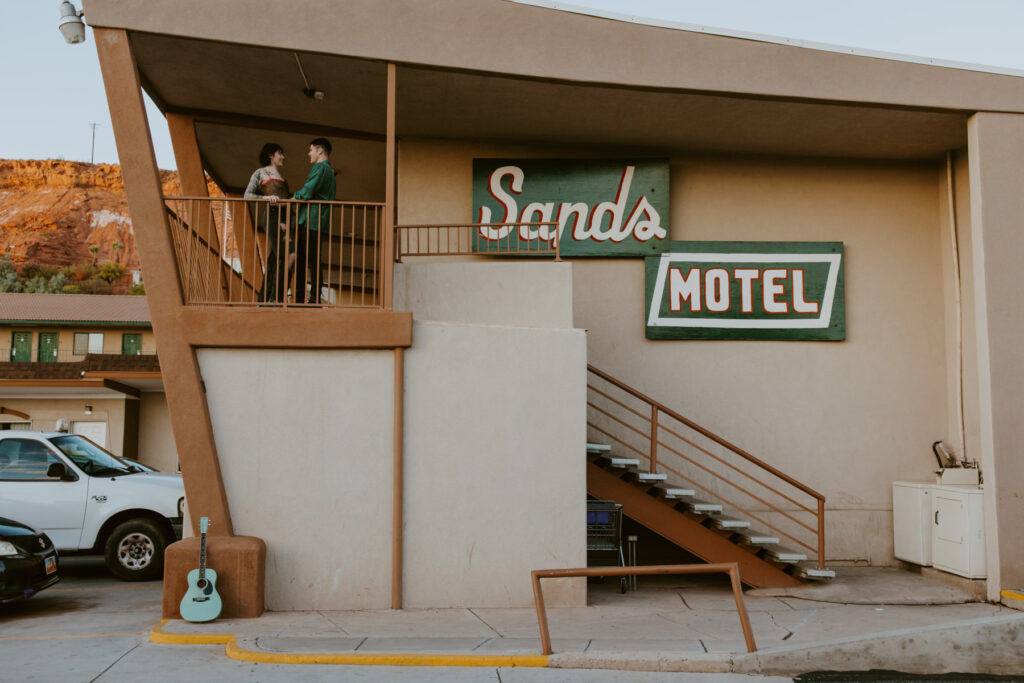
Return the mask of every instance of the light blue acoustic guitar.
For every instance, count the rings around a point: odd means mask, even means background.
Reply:
[[[200,518],[201,544],[199,568],[191,570],[187,576],[188,588],[180,604],[180,613],[183,619],[192,622],[207,622],[216,619],[220,614],[222,607],[222,601],[216,590],[216,572],[212,569],[206,569],[206,538],[209,522],[207,517]]]

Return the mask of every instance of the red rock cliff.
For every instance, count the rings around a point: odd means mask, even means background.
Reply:
[[[7,254],[16,264],[35,263],[56,266],[109,261],[119,262],[128,270],[139,268],[132,225],[127,206],[120,166],[55,160],[0,160],[0,252]],[[176,172],[160,171],[164,195],[181,194]],[[95,257],[88,251],[91,246],[99,247]],[[210,194],[219,194],[213,185]],[[114,249],[115,242],[123,247]]]

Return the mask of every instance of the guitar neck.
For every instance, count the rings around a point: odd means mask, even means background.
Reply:
[[[206,547],[206,531],[201,532],[201,543],[199,567],[199,581],[205,580]]]

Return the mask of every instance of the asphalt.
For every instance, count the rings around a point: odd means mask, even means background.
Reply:
[[[744,595],[758,651],[747,653],[730,588],[717,577],[640,578],[637,593],[618,594],[616,581],[590,587],[587,607],[547,609],[554,654],[543,658],[534,608],[286,612],[266,612],[261,618],[193,624],[179,620],[160,621],[160,582],[129,584],[106,577],[101,567],[69,572],[60,585],[0,611],[0,680],[176,680],[216,677],[221,680],[338,680],[595,681],[709,681],[785,680],[808,672],[889,670],[914,674],[997,674],[1013,676],[1024,673],[1024,613],[1001,605],[978,602],[956,588],[920,575],[895,569],[839,568],[835,582],[783,591],[749,590]]]

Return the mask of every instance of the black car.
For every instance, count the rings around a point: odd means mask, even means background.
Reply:
[[[57,551],[46,534],[38,532],[28,526],[0,516],[0,603],[4,603],[28,598],[59,581]]]

